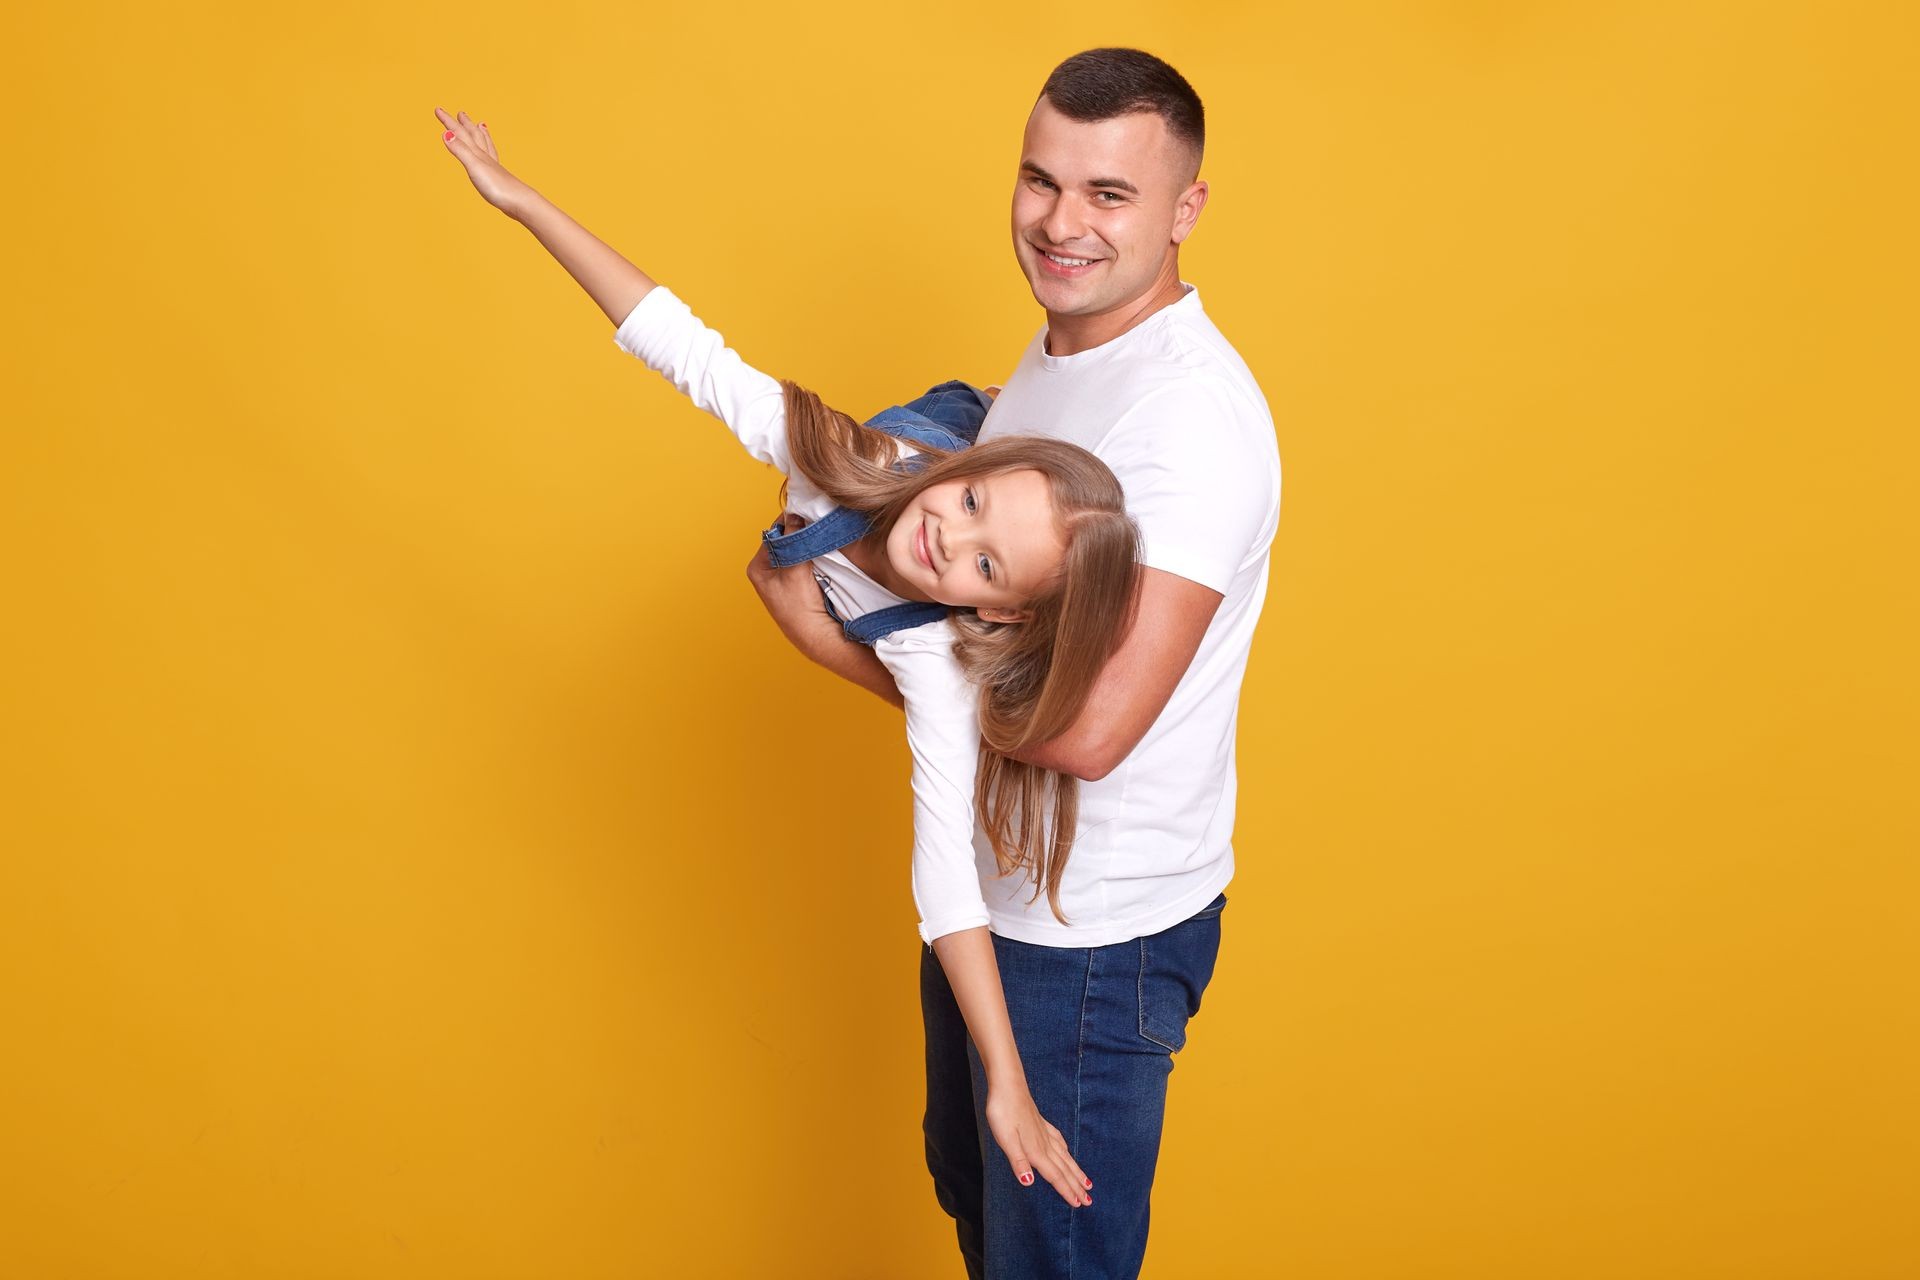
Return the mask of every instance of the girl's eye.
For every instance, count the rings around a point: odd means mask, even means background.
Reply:
[[[977,556],[977,564],[984,577],[990,581],[992,580],[991,561],[984,553]]]
[[[967,513],[972,514],[976,509],[976,502],[971,488],[963,489],[963,508]]]

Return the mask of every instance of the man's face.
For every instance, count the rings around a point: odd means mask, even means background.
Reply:
[[[1126,308],[1164,280],[1178,244],[1190,231],[1204,198],[1205,185],[1191,182],[1192,153],[1171,136],[1161,116],[1143,111],[1093,123],[1070,120],[1042,96],[1033,110],[1024,135],[1021,167],[1012,203],[1012,226],[1016,255],[1038,302],[1054,316],[1096,316]]]

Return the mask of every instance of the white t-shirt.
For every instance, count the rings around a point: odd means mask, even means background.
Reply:
[[[987,416],[979,440],[1017,434],[1053,436],[1089,448],[1115,471],[1144,538],[1144,563],[1219,591],[1224,597],[1192,662],[1145,738],[1108,777],[1080,785],[1078,830],[1061,883],[1062,924],[1018,877],[1000,880],[983,830],[973,841],[994,933],[1043,946],[1102,946],[1158,932],[1204,908],[1231,880],[1236,789],[1235,746],[1238,700],[1251,640],[1266,593],[1270,544],[1278,529],[1281,476],[1275,429],[1264,396],[1248,368],[1202,310],[1198,291],[1188,284],[1185,296],[1109,343],[1067,357],[1046,354],[1044,329],[1032,340]]]
[[[912,757],[914,832],[912,883],[922,941],[990,923],[970,843],[979,740],[977,692],[952,656],[954,629],[945,619],[883,636],[872,648],[893,676],[905,704],[907,737]],[[788,509],[816,521],[838,505],[793,468],[787,437],[783,393],[778,381],[750,367],[663,285],[655,285],[622,321],[613,337],[616,345],[657,371],[698,406],[726,423],[750,454],[788,475]],[[902,602],[836,550],[810,562],[843,617],[853,617]]]

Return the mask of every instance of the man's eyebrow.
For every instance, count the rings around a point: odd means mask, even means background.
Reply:
[[[1122,190],[1135,195],[1139,194],[1138,188],[1124,179],[1116,177],[1102,177],[1089,180],[1086,185],[1091,188],[1110,188]],[[1052,175],[1030,160],[1022,161],[1022,169],[1057,186],[1061,184]]]

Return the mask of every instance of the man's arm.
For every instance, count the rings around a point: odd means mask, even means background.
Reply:
[[[1172,573],[1142,567],[1134,625],[1099,675],[1085,710],[1066,733],[1021,752],[1015,758],[1092,782],[1107,775],[1131,752],[1154,722],[1191,662],[1223,597],[1220,593]],[[904,705],[891,674],[869,648],[850,641],[825,609],[816,583],[804,565],[783,569],[772,568],[763,549],[756,549],[747,574],[768,613],[803,656],[897,707]]]
[[[893,677],[871,648],[848,639],[842,626],[826,612],[818,584],[806,563],[782,569],[773,567],[763,546],[757,547],[747,569],[748,577],[764,606],[789,641],[808,659],[899,708],[905,706]],[[790,532],[806,523],[788,513],[783,527]]]
[[[1163,709],[1192,660],[1223,597],[1221,593],[1172,573],[1143,566],[1138,574],[1136,619],[1121,645],[1102,668],[1083,712],[1065,734],[1015,754],[1013,758],[1093,782],[1107,775],[1134,749]]]

